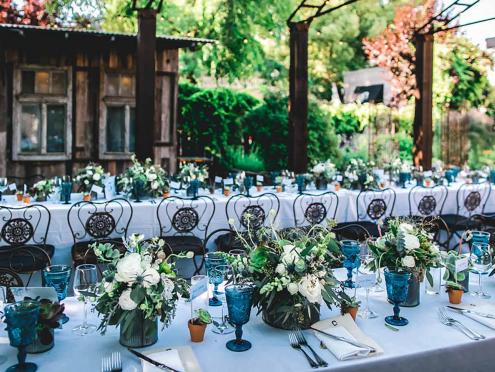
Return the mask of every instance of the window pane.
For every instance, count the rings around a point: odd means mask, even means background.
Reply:
[[[129,151],[131,152],[135,152],[135,134],[136,130],[135,119],[135,108],[130,108],[130,115],[129,142]]]
[[[33,94],[35,90],[34,88],[35,84],[35,75],[34,71],[22,71],[22,93]]]
[[[22,105],[21,118],[21,141],[20,146],[21,152],[39,152],[40,148],[40,140],[41,118],[41,111],[39,105]]]
[[[49,79],[50,75],[49,72],[43,71],[36,72],[35,92],[38,93],[49,93]]]
[[[47,152],[65,152],[65,133],[66,111],[64,105],[47,105]]]
[[[134,96],[133,81],[133,77],[130,75],[121,75],[120,84],[120,90],[121,88],[120,95],[123,96]]]
[[[107,152],[125,152],[125,107],[107,107],[107,123],[106,132]]]
[[[52,75],[52,93],[55,94],[66,95],[66,73],[64,72],[53,72]]]
[[[117,74],[107,74],[106,84],[107,82],[106,90],[106,94],[110,96],[118,96],[119,75]]]

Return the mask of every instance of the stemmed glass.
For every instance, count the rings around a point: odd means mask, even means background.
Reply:
[[[222,283],[224,278],[224,274],[218,271],[212,272],[212,269],[214,269],[218,266],[224,265],[227,263],[225,257],[222,253],[218,252],[213,252],[205,254],[205,265],[207,274],[209,278],[209,282],[214,285],[213,296],[209,300],[209,306],[222,306],[222,301],[217,297],[223,293],[218,290],[218,285]]]
[[[351,288],[356,288],[356,286],[352,279],[353,274],[353,270],[359,268],[361,263],[359,255],[360,253],[360,245],[358,241],[350,240],[341,240],[341,250],[344,256],[344,260],[343,265],[347,270],[347,279],[343,283],[344,287]]]
[[[492,259],[489,244],[483,243],[472,243],[472,251],[470,257],[471,262],[473,266],[472,272],[478,274],[478,291],[472,291],[471,294],[479,297],[483,299],[488,299],[492,297],[484,292],[482,286],[482,275],[488,274],[492,265]]]
[[[18,364],[12,366],[7,369],[6,372],[20,372],[22,371],[33,372],[37,370],[37,365],[33,363],[26,363],[26,356],[27,354],[26,347],[34,342],[36,338],[36,327],[38,320],[40,308],[39,302],[31,300],[27,300],[5,305],[5,316],[10,345],[18,348]]]
[[[72,191],[72,186],[71,177],[69,176],[63,176],[61,186],[61,191],[62,199],[64,204],[70,204],[71,193]]]
[[[405,318],[400,316],[400,309],[399,304],[405,301],[408,293],[409,281],[411,274],[406,272],[395,272],[385,269],[384,272],[385,279],[388,299],[394,304],[394,309],[393,307],[394,315],[392,316],[388,316],[385,318],[385,322],[392,325],[397,326],[404,326],[408,324],[408,320]]]
[[[4,306],[7,302],[7,288],[2,286],[0,286],[0,323],[1,323],[3,318],[4,312]],[[2,355],[0,355],[0,365],[1,365],[6,362],[7,358],[6,356]]]
[[[228,320],[228,316],[224,312],[224,307],[225,301],[222,301],[221,308],[221,323],[214,321],[213,323],[215,327],[211,330],[215,333],[220,334],[228,334],[233,332],[235,330],[229,326]],[[223,280],[225,281],[227,285],[233,281],[235,281],[233,269],[231,265],[220,265],[215,267],[216,268],[211,270],[212,276],[215,277],[222,276]]]
[[[7,182],[8,182],[7,178],[3,177],[0,177],[0,203],[3,199],[3,193],[7,187]]]
[[[43,271],[43,277],[45,286],[52,287],[54,288],[57,294],[58,300],[61,301],[65,299],[67,295],[67,290],[69,285],[71,273],[71,267],[67,265],[53,265],[46,267]],[[69,317],[64,314],[61,320],[63,325],[68,322]]]
[[[84,305],[84,319],[82,324],[74,328],[73,332],[82,336],[92,333],[96,330],[96,326],[87,322],[87,301],[96,297],[96,289],[98,281],[97,268],[95,264],[84,264],[76,267],[73,286],[74,292],[78,298],[82,296]]]
[[[231,284],[225,287],[226,298],[228,309],[230,322],[236,326],[235,335],[236,335],[236,339],[228,341],[226,344],[227,349],[238,352],[249,350],[252,346],[250,342],[242,339],[242,325],[246,324],[249,320],[252,306],[252,298],[254,287],[250,284]]]
[[[362,274],[366,277],[372,278],[372,282],[370,283],[366,280],[360,281],[361,287],[365,287],[366,294],[365,301],[365,307],[359,310],[358,315],[359,316],[364,319],[373,319],[379,316],[369,307],[369,295],[371,287],[376,284],[376,273],[374,273],[368,269],[368,265],[373,262],[374,258],[368,249],[367,245],[364,245],[361,254],[361,261],[362,265],[358,270],[358,274]]]

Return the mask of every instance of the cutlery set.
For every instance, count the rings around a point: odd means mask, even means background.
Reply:
[[[485,336],[476,332],[463,324],[459,321],[449,316],[445,307],[440,307],[438,310],[438,314],[441,322],[445,325],[450,326],[456,328],[463,333],[468,337],[473,340],[481,340],[485,339]],[[464,309],[457,308],[448,306],[449,308],[459,313],[464,315],[470,312],[470,310],[463,311]],[[470,318],[474,320],[476,319]]]

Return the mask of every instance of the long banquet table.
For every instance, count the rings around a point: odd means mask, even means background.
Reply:
[[[318,370],[335,371],[429,372],[454,371],[486,372],[494,370],[495,331],[457,314],[452,316],[487,337],[483,341],[472,341],[457,330],[439,323],[437,308],[448,304],[447,294],[427,295],[422,290],[420,307],[412,308],[401,308],[401,314],[409,319],[410,324],[395,332],[384,326],[384,316],[392,314],[392,306],[387,302],[385,292],[370,294],[370,306],[380,314],[378,318],[369,320],[357,319],[358,326],[384,349],[383,355],[340,362],[328,351],[319,348],[319,342],[310,332],[306,331],[308,341],[329,364],[328,368]],[[225,344],[233,335],[217,335],[211,332],[211,326],[207,329],[204,342],[195,344],[190,341],[187,326],[190,310],[189,304],[181,302],[178,307],[177,314],[171,326],[160,333],[158,343],[148,348],[191,346],[202,370],[206,372],[293,371],[311,371],[304,356],[289,346],[287,332],[272,328],[264,323],[253,309],[250,322],[244,326],[244,338],[252,342],[253,348],[247,352],[237,353],[226,350]],[[70,297],[65,302],[70,321],[60,330],[56,330],[55,347],[50,351],[36,355],[28,355],[28,359],[38,364],[40,372],[91,372],[100,371],[101,358],[115,351],[121,351],[125,372],[138,372],[142,370],[137,359],[120,346],[118,329],[110,328],[105,336],[94,334],[82,337],[73,334],[70,329],[82,321],[82,304]],[[1,369],[15,363],[16,350],[8,345],[2,326],[0,332],[0,355],[6,355],[8,360]],[[485,279],[485,288],[492,296],[491,302],[495,296],[495,279]],[[339,314],[337,310],[330,311],[325,308],[322,312],[322,320]],[[464,303],[477,301],[467,293],[463,298]],[[90,320],[97,325],[98,320],[95,313],[90,313]],[[358,289],[359,299],[364,299],[363,289]],[[473,274],[471,288],[476,288],[476,281]],[[339,268],[336,275],[343,276],[344,272]],[[219,308],[208,308],[214,313]]]

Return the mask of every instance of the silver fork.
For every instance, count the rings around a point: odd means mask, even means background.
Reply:
[[[114,352],[109,356],[103,357],[102,360],[102,366],[101,371],[104,372],[122,372],[122,365],[121,356],[120,352]]]
[[[288,336],[289,338],[290,346],[295,349],[301,351],[305,356],[308,362],[312,368],[318,368],[319,366],[304,350],[301,346],[297,340],[296,336],[293,332],[289,332]]]
[[[438,311],[439,316],[442,323],[448,326],[452,326],[455,327],[463,333],[468,337],[474,340],[478,340],[486,338],[484,336],[477,333],[468,328],[458,321],[454,319],[449,317],[446,313],[445,309],[442,306]]]
[[[296,329],[295,333],[298,343],[302,346],[306,346],[311,351],[319,366],[323,367],[327,367],[328,363],[317,354],[314,350],[308,343],[302,331],[298,329]]]

